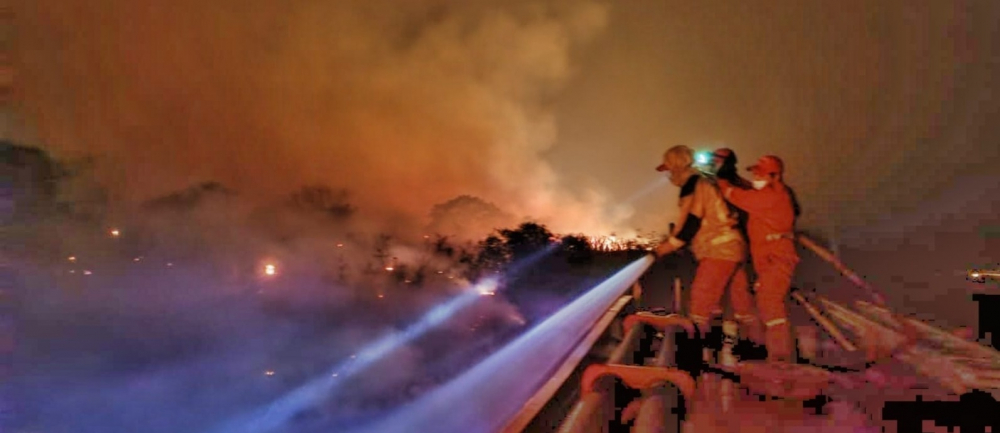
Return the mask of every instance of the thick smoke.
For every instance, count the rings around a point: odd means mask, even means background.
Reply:
[[[17,239],[32,252],[12,259],[20,265],[16,403],[17,426],[46,431],[198,431],[266,403],[344,361],[367,343],[412,323],[420,314],[465,289],[441,260],[427,259],[422,244],[396,240],[420,236],[431,208],[466,193],[500,205],[513,216],[534,216],[562,231],[589,230],[605,223],[588,209],[601,204],[599,195],[584,191],[577,200],[540,156],[558,140],[550,103],[572,72],[573,51],[603,28],[606,8],[595,2],[563,2],[545,7],[522,1],[501,6],[464,2],[254,2],[143,4],[122,1],[96,8],[85,2],[23,3],[17,15],[20,113],[32,138],[63,161],[94,154],[94,161],[61,186],[59,199],[91,218],[55,220]],[[366,420],[434,386],[502,343],[506,333],[525,325],[523,316],[500,296],[486,296],[433,333],[393,353],[390,361],[369,367],[343,387],[360,392],[333,397],[295,421],[340,426]],[[321,213],[295,208],[287,195],[309,185],[330,185],[334,192]],[[397,270],[396,261],[423,262],[428,277],[419,288]],[[275,265],[276,276],[262,275],[265,265]],[[120,228],[120,237],[109,238],[109,229]]]
[[[376,1],[337,2],[185,1],[168,3],[117,1],[94,8],[89,2],[27,2],[18,12],[20,86],[24,112],[45,146],[59,156],[97,153],[103,182],[114,187],[114,202],[133,203],[202,181],[217,181],[251,196],[272,198],[304,185],[321,184],[349,188],[358,207],[389,222],[425,217],[432,206],[466,193],[497,203],[518,217],[530,216],[565,231],[608,229],[609,217],[593,210],[605,204],[601,193],[569,189],[541,156],[559,140],[551,100],[573,74],[574,49],[595,37],[606,24],[607,6],[595,1],[528,2]]]

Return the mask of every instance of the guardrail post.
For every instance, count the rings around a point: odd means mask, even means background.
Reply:
[[[638,280],[631,286],[631,294],[636,304],[636,307],[640,309],[643,305],[643,297],[642,299],[643,292],[642,287],[638,281]]]
[[[684,314],[683,307],[683,297],[681,281],[679,277],[675,277],[674,282],[673,291],[674,299],[674,303],[673,308],[675,313],[680,314]]]
[[[687,401],[693,401],[695,390],[695,380],[686,372],[675,368],[665,367],[654,367],[623,365],[596,364],[588,367],[583,373],[581,390],[583,395],[593,392],[595,382],[600,378],[607,375],[615,376],[622,380],[630,388],[642,390],[652,388],[666,382],[673,384],[679,389]]]
[[[648,313],[644,312],[640,312],[626,317],[623,323],[624,328],[627,332],[640,323],[651,326],[662,332],[666,331],[671,327],[677,326],[683,328],[687,333],[689,338],[695,338],[696,334],[696,330],[695,326],[691,320],[681,316],[674,314],[663,316]]]
[[[668,422],[670,408],[676,407],[678,411],[677,415],[681,416],[685,404],[689,404],[691,395],[684,395],[684,400],[678,399],[676,392],[661,385],[652,387],[644,390],[643,397],[629,405],[630,411],[623,411],[622,417],[623,421],[628,421],[635,417],[635,432],[639,433],[654,432],[666,432],[671,424],[678,424]],[[682,328],[690,339],[695,338],[697,331],[692,321],[676,314],[662,316],[645,313],[638,313],[626,317],[623,326],[627,329],[633,329],[640,324],[651,326],[663,333],[663,340],[655,361],[655,368],[664,368],[675,363],[674,357],[676,348],[673,329]]]

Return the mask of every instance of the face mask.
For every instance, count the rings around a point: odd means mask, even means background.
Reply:
[[[760,190],[764,188],[768,183],[768,181],[764,180],[754,180],[752,183],[754,188],[757,190]]]

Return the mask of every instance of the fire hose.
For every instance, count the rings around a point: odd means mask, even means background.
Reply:
[[[845,370],[859,371],[868,369],[875,364],[894,358],[917,344],[920,338],[920,333],[913,324],[903,316],[894,312],[887,307],[884,295],[877,290],[840,261],[836,255],[802,233],[795,237],[801,244],[813,252],[822,259],[830,264],[848,280],[856,286],[866,291],[873,300],[874,304],[885,309],[894,321],[899,324],[900,330],[905,340],[892,349],[881,354],[874,350],[874,343],[869,336],[861,336],[867,340],[867,344],[870,350],[867,354],[864,367],[856,369],[852,368],[845,368]],[[802,305],[809,313],[841,346],[850,351],[849,347],[854,347],[832,323],[824,317],[799,293],[792,293],[793,298]]]

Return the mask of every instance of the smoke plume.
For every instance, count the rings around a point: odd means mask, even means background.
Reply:
[[[133,203],[201,182],[214,180],[251,196],[274,198],[305,185],[320,184],[349,189],[358,208],[387,220],[425,218],[432,206],[466,193],[494,202],[515,215],[537,218],[566,231],[606,229],[606,216],[592,210],[605,202],[597,191],[578,191],[565,185],[542,157],[559,139],[551,102],[574,72],[574,50],[598,35],[606,23],[607,7],[598,1],[516,2],[395,1],[291,2],[244,1],[156,3],[117,0],[95,8],[88,2],[25,2],[18,12],[18,82],[23,114],[37,130],[40,143],[59,157],[96,153],[102,182],[113,188],[112,202]]]

